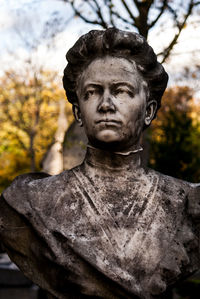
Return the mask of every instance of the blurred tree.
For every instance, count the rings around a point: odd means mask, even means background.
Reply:
[[[40,163],[49,146],[52,142],[54,134],[57,128],[57,122],[59,111],[59,105],[60,99],[65,98],[64,93],[56,81],[56,74],[52,71],[45,71],[41,69],[39,72],[30,71],[20,75],[12,71],[6,72],[0,83],[0,122],[1,126],[0,137],[0,176],[3,183],[1,184],[6,184],[14,178],[18,174],[27,171],[35,171],[40,169]],[[71,108],[69,103],[66,109],[67,114],[71,115]]]
[[[147,38],[150,31],[154,26],[159,25],[161,29],[163,24],[166,28],[166,24],[172,24],[175,30],[172,31],[173,36],[167,46],[157,55],[161,56],[161,62],[164,62],[168,58],[182,31],[186,26],[189,16],[193,14],[194,7],[200,6],[200,1],[194,0],[179,1],[175,0],[116,0],[92,0],[88,1],[80,0],[61,0],[70,4],[76,16],[77,16],[87,23],[95,25],[100,25],[102,28],[115,27],[128,30],[137,29],[140,34]]]
[[[152,124],[150,131],[151,146],[150,157],[150,167],[151,167],[165,174],[182,179],[195,182],[200,181],[200,120],[196,117],[199,112],[199,107],[195,103],[193,99],[193,90],[188,87],[177,87],[173,88],[169,88],[165,93],[163,97],[163,103],[156,120]]]

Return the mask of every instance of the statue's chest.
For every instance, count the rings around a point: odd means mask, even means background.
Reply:
[[[158,186],[158,176],[154,176],[142,178],[125,178],[121,180],[111,180],[110,178],[98,179],[93,180],[90,178],[78,176],[78,181],[71,188],[74,198],[79,198],[75,205],[67,208],[73,212],[71,218],[66,225],[68,229],[65,233],[68,241],[76,252],[96,268],[107,276],[121,284],[128,289],[132,289],[133,293],[138,294],[144,289],[155,289],[161,293],[165,290],[166,284],[162,277],[175,281],[181,274],[180,265],[189,263],[188,257],[184,247],[180,244],[176,238],[178,229],[182,226],[183,216],[182,214],[183,206],[174,196],[174,201],[177,201],[177,209],[174,211],[174,206],[168,209],[166,203],[171,195],[161,192]]]
[[[120,178],[104,177],[92,179],[84,176],[79,178],[80,185],[76,184],[75,196],[80,198],[79,202],[81,207],[79,222],[75,229],[76,241],[82,243],[86,242],[86,247],[90,243],[94,252],[100,251],[108,256],[119,258],[121,262],[131,260],[138,259],[141,255],[143,261],[147,258],[152,260],[160,254],[158,244],[159,235],[165,226],[169,227],[168,221],[169,221],[161,207],[159,197],[156,193],[157,191],[158,177],[155,176],[150,179],[148,177],[142,178],[128,177]],[[170,239],[171,230],[166,237]]]
[[[76,190],[81,198],[81,205],[82,207],[81,216],[75,230],[75,241],[77,245],[93,263],[99,266],[99,268],[112,268],[112,272],[116,274],[122,271],[127,277],[132,274],[133,270],[137,267],[141,273],[152,271],[158,262],[162,258],[163,248],[161,249],[159,238],[168,222],[159,204],[159,198],[155,196],[158,182],[158,177],[154,176],[151,180],[147,177],[143,179],[139,178],[122,178],[119,180],[106,177],[93,181],[89,178],[83,177],[79,178],[81,185],[76,185]],[[165,236],[170,242],[170,232]]]
[[[112,181],[108,179],[102,181],[98,183],[98,191],[94,191],[93,199],[98,209],[101,214],[103,219],[108,222],[110,227],[116,228],[118,230],[123,229],[130,230],[135,227],[138,220],[148,205],[148,201],[152,194],[153,190],[155,186],[144,184],[139,180],[133,179],[129,177],[125,180],[121,179]],[[119,238],[122,239],[122,236]]]

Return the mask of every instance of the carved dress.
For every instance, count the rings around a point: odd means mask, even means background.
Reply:
[[[139,164],[139,155],[131,155],[127,157],[115,156],[98,150],[88,149],[85,161],[82,165],[56,176],[50,176],[43,174],[30,174],[19,176],[10,187],[4,191],[0,204],[0,236],[6,250],[11,258],[30,279],[43,288],[56,298],[86,298],[90,295],[94,298],[164,298],[165,291],[176,282],[190,275],[200,268],[199,241],[200,197],[200,185],[190,183],[166,176],[152,170],[142,168]]]

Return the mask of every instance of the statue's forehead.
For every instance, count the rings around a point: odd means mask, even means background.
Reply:
[[[97,58],[92,61],[91,62],[83,72],[82,74],[79,82],[82,81],[82,83],[86,84],[86,82],[99,80],[103,82],[104,80],[107,81],[117,81],[115,82],[122,81],[141,81],[142,78],[137,69],[134,61],[130,61],[124,58],[118,57],[107,56],[105,57]]]
[[[109,66],[112,66],[116,68],[126,67],[128,69],[133,70],[131,69],[135,70],[137,69],[136,64],[136,62],[132,59],[127,58],[129,57],[123,56],[106,55],[101,57],[96,57],[90,61],[86,68],[86,69],[91,68],[98,66],[98,67],[102,65],[105,66],[109,64]]]

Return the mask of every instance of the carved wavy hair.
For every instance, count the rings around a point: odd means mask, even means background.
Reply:
[[[63,82],[64,87],[69,102],[73,103],[78,102],[76,91],[80,76],[89,64],[96,58],[104,57],[107,55],[127,59],[135,62],[138,71],[147,84],[148,90],[148,101],[153,100],[157,100],[157,110],[160,109],[162,96],[167,86],[168,76],[162,65],[157,61],[157,57],[153,50],[148,44],[145,38],[136,33],[123,31],[115,28],[110,28],[106,30],[93,30],[79,38],[72,48],[67,52],[66,57],[68,63],[64,71]]]

